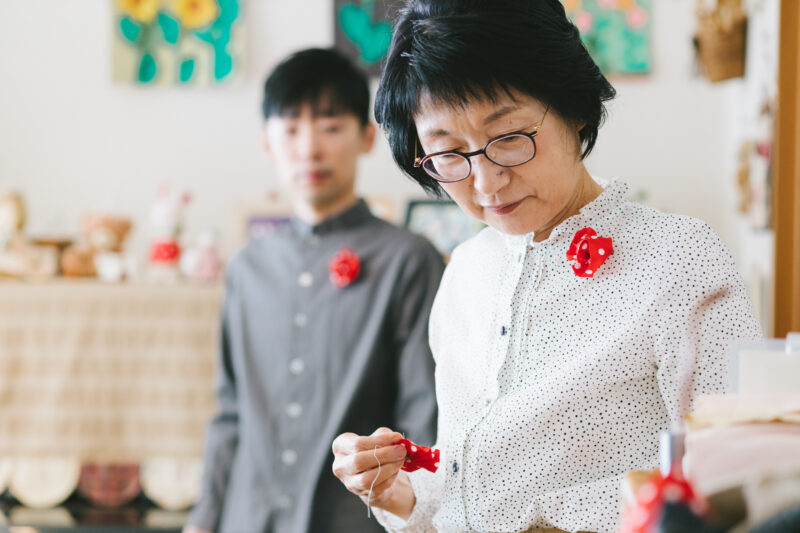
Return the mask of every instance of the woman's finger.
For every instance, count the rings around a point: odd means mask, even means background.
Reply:
[[[352,448],[352,441],[359,437],[356,434],[349,432],[340,435],[335,438],[332,444],[332,452],[335,454],[340,454],[344,453],[344,450]]]
[[[407,452],[403,446],[386,446],[356,453],[349,456],[353,474],[358,474],[367,471],[376,467],[380,464],[385,464],[404,460]]]
[[[403,438],[401,434],[382,427],[370,436],[358,436],[352,433],[344,433],[336,438],[332,445],[333,453],[337,455],[351,455],[362,451],[373,450],[376,446],[379,448],[389,446],[394,442]]]
[[[402,460],[390,463],[382,464],[380,468],[374,468],[356,475],[348,476],[346,485],[350,491],[362,496],[366,496],[369,493],[370,489],[375,490],[375,486],[379,485],[396,476],[402,466]]]

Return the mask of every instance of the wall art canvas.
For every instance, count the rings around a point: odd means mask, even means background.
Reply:
[[[584,44],[605,76],[646,74],[650,71],[652,62],[651,47],[651,32],[652,0],[563,0],[567,14],[579,30]]]
[[[383,60],[387,54],[392,34],[392,21],[401,2],[390,2],[383,0],[334,0],[335,47],[353,60],[359,65],[371,76],[376,77],[380,75]]]
[[[241,80],[245,47],[242,0],[115,0],[113,27],[113,79],[118,82],[140,85],[172,85],[209,86]]]

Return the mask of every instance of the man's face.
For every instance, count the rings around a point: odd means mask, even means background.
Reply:
[[[355,177],[358,156],[371,150],[376,128],[371,124],[362,127],[358,118],[350,113],[328,116],[314,113],[311,105],[305,104],[297,112],[271,117],[266,122],[264,134],[264,150],[275,163],[280,180],[296,201],[302,202],[314,209],[320,209],[337,203],[354,194]]]

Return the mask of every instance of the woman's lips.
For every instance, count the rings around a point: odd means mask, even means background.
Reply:
[[[524,200],[524,198],[512,203],[502,204],[495,206],[485,206],[484,208],[489,210],[496,214],[501,215],[506,215],[512,213]]]

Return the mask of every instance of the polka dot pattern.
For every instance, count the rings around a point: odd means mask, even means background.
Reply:
[[[758,338],[761,334],[743,285],[727,250],[708,225],[689,217],[667,214],[627,201],[624,182],[599,182],[606,188],[598,198],[555,229],[547,240],[533,243],[532,236],[505,236],[490,228],[456,249],[445,273],[431,314],[430,337],[436,368],[441,462],[452,467],[409,473],[418,503],[407,522],[385,512],[375,513],[389,531],[445,533],[471,531],[516,532],[535,527],[611,532],[618,526],[620,478],[626,471],[657,466],[657,435],[688,412],[699,394],[719,393],[724,389],[726,349],[732,340]],[[577,230],[593,227],[600,236],[613,238],[613,251],[591,277],[576,277],[565,254]]]

